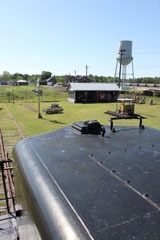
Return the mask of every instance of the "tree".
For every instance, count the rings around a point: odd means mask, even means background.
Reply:
[[[32,75],[28,77],[28,81],[34,80],[32,81],[37,81],[38,77],[41,77],[37,74],[33,74],[35,75]]]
[[[1,78],[6,78],[4,79],[10,80],[11,78],[10,73],[7,71],[3,71],[3,75],[2,73]]]
[[[24,79],[27,80],[28,80],[28,79],[30,75],[26,74],[24,74]]]
[[[47,71],[42,71],[42,73],[40,79],[42,81],[44,81],[51,77],[52,73]]]
[[[13,74],[12,75],[12,79],[15,80],[19,80],[24,79],[24,78],[23,74],[19,73],[15,73]]]

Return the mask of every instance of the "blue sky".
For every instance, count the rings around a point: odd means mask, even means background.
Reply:
[[[133,48],[132,52],[134,60],[134,67],[135,77],[153,76],[160,76],[160,0],[134,0],[130,1],[126,0],[13,0],[0,0],[0,7],[1,11],[0,18],[0,74],[4,71],[25,73],[32,74],[39,74],[43,71],[51,71],[54,75],[73,74],[76,69],[77,74],[85,74],[85,64],[89,66],[89,73],[95,75],[114,76],[117,55],[118,53],[118,42],[121,40],[129,40],[133,41]]]

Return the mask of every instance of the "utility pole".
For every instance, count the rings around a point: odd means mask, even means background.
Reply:
[[[121,70],[122,60],[123,52],[127,50],[122,49],[119,51],[120,57],[120,62],[119,75],[119,80],[118,85],[120,89],[121,76]]]
[[[13,105],[14,103],[14,88],[13,90]]]
[[[37,87],[38,87],[37,91],[38,97],[38,114],[37,118],[40,119],[38,118],[42,118],[40,111],[40,97],[42,93],[42,90],[40,88],[40,79],[38,76],[37,83]]]
[[[86,63],[85,69],[86,67],[86,78],[88,75],[88,71],[89,65],[88,67]]]
[[[40,111],[40,96],[41,96],[43,92],[40,88],[40,79],[38,76],[37,83],[37,89],[36,90],[32,90],[34,93],[35,91],[35,93],[38,97],[38,116],[37,117],[38,119],[42,118]]]

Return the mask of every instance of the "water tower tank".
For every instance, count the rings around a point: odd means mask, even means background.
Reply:
[[[121,55],[121,51],[122,53],[122,65],[126,66],[127,65],[133,60],[132,55],[132,41],[128,41],[124,40],[126,41],[120,41],[119,44],[119,48],[118,59],[120,62]]]

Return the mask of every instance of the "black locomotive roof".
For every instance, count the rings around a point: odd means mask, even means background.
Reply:
[[[27,185],[31,194],[31,198],[34,199],[33,204],[36,204],[35,209],[39,209],[39,215],[42,226],[50,225],[48,231],[60,237],[56,239],[76,239],[121,240],[144,239],[151,240],[160,239],[160,134],[159,130],[149,128],[141,129],[134,127],[116,127],[116,133],[109,132],[109,126],[105,126],[106,132],[104,137],[97,135],[80,135],[72,131],[70,126],[23,140],[18,143],[14,149],[15,157],[22,172]]]

